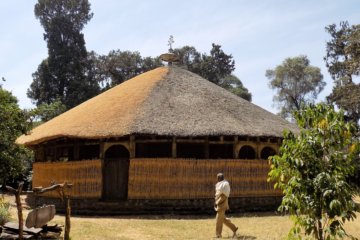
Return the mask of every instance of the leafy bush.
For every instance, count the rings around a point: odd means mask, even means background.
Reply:
[[[350,180],[356,170],[356,161],[360,152],[360,141],[356,134],[357,130],[355,125],[345,121],[343,111],[336,112],[333,107],[321,104],[305,108],[294,114],[300,129],[300,133],[296,135],[290,132],[285,133],[283,143],[280,149],[280,154],[270,158],[271,165],[270,178],[275,181],[275,187],[282,189],[284,195],[279,210],[290,213],[295,224],[290,234],[301,238],[300,234],[303,229],[305,234],[319,240],[337,239],[349,237],[343,227],[345,222],[354,220],[360,209],[353,200],[356,190]]]
[[[1,227],[3,225],[10,220],[10,211],[9,213],[10,203],[6,201],[5,200],[3,196],[1,199],[0,197],[0,223]]]

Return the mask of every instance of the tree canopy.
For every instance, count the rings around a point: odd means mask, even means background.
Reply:
[[[238,78],[231,73],[235,70],[233,57],[224,53],[219,45],[213,44],[209,55],[205,54],[200,54],[195,47],[187,46],[175,49],[170,48],[170,51],[179,56],[180,62],[176,64],[181,67],[185,67],[190,71],[195,73],[245,99],[251,102],[251,93],[249,93],[247,88],[245,88],[239,78]],[[159,57],[142,57],[140,53],[136,52],[116,50],[112,50],[106,55],[99,55],[94,52],[90,52],[89,56],[94,64],[94,76],[100,84],[102,89],[105,90],[123,82],[140,74],[163,65]]]
[[[180,60],[180,65],[185,65],[189,71],[193,72],[212,82],[216,84],[220,83],[221,79],[231,74],[235,69],[235,62],[233,59],[232,55],[225,54],[221,48],[221,46],[213,43],[210,51],[210,55],[205,54],[207,53],[200,54],[195,48],[190,46],[186,46],[173,50],[173,53],[179,56]]]
[[[252,98],[252,95],[248,90],[243,84],[239,78],[232,74],[230,75],[228,75],[221,79],[218,85],[222,87],[236,95],[250,102],[251,102]]]
[[[99,55],[94,52],[86,52],[84,36],[81,32],[86,24],[90,21],[93,15],[90,8],[89,0],[39,0],[35,5],[35,15],[44,29],[44,39],[47,43],[48,51],[48,57],[41,62],[33,76],[33,80],[27,92],[28,97],[38,106],[48,106],[59,100],[68,110],[107,89],[123,82],[142,73],[163,65],[159,57],[142,57],[139,52],[112,50],[106,55]],[[232,75],[235,68],[235,63],[231,55],[224,53],[220,45],[213,44],[209,54],[201,54],[193,47],[187,46],[178,49],[172,50],[173,37],[169,42],[170,50],[180,56],[181,63],[191,71],[247,100],[251,101],[251,95],[238,78]]]
[[[53,102],[49,104],[45,103],[43,103],[39,105],[35,108],[28,111],[28,117],[30,121],[31,124],[41,124],[42,122],[46,122],[66,111],[66,106],[58,99]]]
[[[57,99],[61,100],[64,105],[69,109],[94,96],[99,93],[99,88],[98,84],[91,74],[92,66],[88,60],[84,37],[81,32],[86,23],[91,19],[93,15],[90,11],[90,5],[88,0],[38,0],[34,10],[36,18],[38,18],[45,31],[43,39],[47,41],[48,53],[48,58],[43,61],[39,66],[37,71],[33,74],[33,82],[28,90],[28,96],[38,105],[45,103],[49,104]]]
[[[17,137],[25,133],[29,129],[29,125],[27,122],[27,117],[26,113],[19,108],[17,98],[7,91],[0,86],[0,183],[4,184],[11,178],[16,177],[22,173],[30,160],[30,155],[28,151],[24,148],[14,143]]]
[[[170,49],[173,53],[179,56],[180,61],[176,65],[184,66],[190,71],[195,73],[212,82],[249,101],[251,101],[251,94],[246,87],[244,87],[240,79],[233,75],[233,71],[235,70],[235,62],[231,54],[229,55],[225,53],[221,48],[221,46],[213,43],[210,51],[210,55],[203,53],[202,54],[197,51],[195,47],[191,46],[186,46],[179,48],[174,49]]]
[[[360,73],[360,25],[354,25],[350,26],[348,22],[341,22],[339,27],[335,24],[330,25],[325,28],[328,33],[330,34],[331,38],[326,45],[326,55],[324,59],[329,72],[333,79],[335,84],[332,92],[327,98],[329,102],[334,103],[339,107],[345,110],[348,117],[356,123],[359,123],[360,117],[360,83],[354,82],[354,77],[359,77]]]
[[[360,150],[359,140],[356,136],[356,126],[344,120],[344,112],[335,112],[334,108],[323,104],[309,106],[295,113],[295,117],[301,132],[297,135],[290,132],[285,132],[283,143],[280,149],[280,155],[270,157],[271,169],[269,176],[271,180],[275,181],[275,187],[282,189],[284,195],[279,210],[290,213],[293,217],[295,224],[290,233],[300,239],[299,233],[302,227],[306,235],[311,235],[316,239],[337,239],[347,235],[343,227],[344,222],[356,218],[355,212],[359,210],[352,198],[355,193],[355,189],[351,184],[349,180],[356,168],[355,159],[359,156]]]
[[[294,58],[286,58],[281,65],[279,65],[274,69],[266,70],[266,76],[270,81],[269,88],[276,90],[277,94],[273,98],[274,102],[278,104],[280,109],[280,115],[285,118],[291,119],[293,111],[299,110],[303,104],[313,103],[317,96],[323,89],[326,84],[323,80],[323,76],[320,71],[320,68],[310,65],[309,59],[305,56],[292,57]]]
[[[154,58],[150,57],[142,57],[139,52],[124,51],[118,50],[112,50],[106,55],[98,55],[92,51],[90,55],[94,63],[95,69],[94,69],[96,77],[97,82],[102,86],[102,89],[107,89],[123,82],[140,74],[158,67],[163,65],[159,57]]]

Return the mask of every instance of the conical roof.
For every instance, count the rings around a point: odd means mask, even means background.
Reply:
[[[194,136],[229,135],[271,137],[281,137],[284,129],[297,131],[297,127],[281,118],[241,98],[189,71],[176,67],[160,67],[151,71],[144,73],[125,82],[87,101],[32,130],[30,134],[19,137],[16,143],[28,145],[34,145],[46,141],[62,137],[98,139],[99,138],[119,137],[131,134],[149,134],[173,136]]]

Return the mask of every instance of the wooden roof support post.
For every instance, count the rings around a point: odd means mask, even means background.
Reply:
[[[23,185],[25,183],[21,182],[19,185],[17,190],[9,186],[6,186],[7,190],[12,193],[15,194],[16,200],[17,210],[18,214],[19,230],[19,239],[23,239],[23,220],[22,207],[21,200],[20,196],[22,191]]]
[[[238,150],[237,152],[238,137],[239,136],[234,136],[233,151],[233,158],[236,159],[238,158],[239,154]]]
[[[80,150],[79,141],[76,141],[74,145],[74,160],[80,160]]]
[[[176,137],[174,137],[176,136],[172,137],[172,158],[176,158],[177,156],[177,148]]]
[[[46,161],[46,156],[45,152],[44,145],[39,145],[35,147],[34,148],[34,153],[35,157],[34,155],[35,162],[42,162]]]
[[[51,186],[46,188],[38,187],[33,189],[34,193],[37,194],[45,193],[45,192],[57,190],[59,194],[61,199],[65,205],[65,229],[64,238],[65,240],[69,240],[70,238],[71,221],[70,220],[71,213],[70,200],[70,195],[68,192],[73,185],[65,182],[66,183],[60,184],[55,184]]]
[[[101,162],[101,166],[102,180],[103,181],[105,174],[105,161],[104,163],[105,159],[105,143],[106,142],[102,141],[100,143],[100,150],[99,157]],[[102,184],[101,189],[101,196],[104,196],[104,188]]]
[[[207,135],[205,138],[205,159],[209,159],[210,154],[209,151],[210,151],[209,148],[209,138]]]
[[[131,135],[129,139],[129,148],[130,158],[135,158],[135,136],[133,135]]]
[[[100,143],[100,153],[99,158],[102,160],[104,160],[105,154],[105,144],[102,140]]]
[[[260,137],[256,137],[256,150],[255,148],[256,152],[256,159],[261,159],[260,146],[261,142],[260,141]]]
[[[65,195],[65,199],[64,199],[66,211],[65,225],[65,229],[64,238],[65,240],[69,240],[70,238],[71,221],[70,220],[71,213],[70,200],[70,196],[67,194],[62,193]]]

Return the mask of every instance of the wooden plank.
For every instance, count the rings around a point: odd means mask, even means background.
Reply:
[[[4,229],[5,230],[7,229],[15,232],[17,232],[19,231],[19,228],[18,223],[10,222],[6,223],[5,222]],[[42,231],[42,228],[28,228],[25,226],[24,225],[23,231],[28,233],[36,235],[37,234]]]
[[[170,139],[145,139],[143,140],[135,140],[135,143],[168,143],[173,141]]]
[[[0,233],[0,239],[18,239],[20,238],[19,234],[16,234],[12,232],[4,232]],[[28,234],[23,234],[22,238],[25,239],[30,239],[34,237],[34,235]]]

